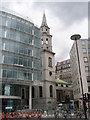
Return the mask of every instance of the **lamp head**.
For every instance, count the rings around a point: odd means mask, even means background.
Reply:
[[[81,37],[81,35],[77,34],[75,34],[70,37],[72,41],[73,40],[79,40]]]

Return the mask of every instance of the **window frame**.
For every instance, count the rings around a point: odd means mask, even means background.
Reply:
[[[48,66],[51,67],[52,67],[52,58],[50,56],[48,59]]]

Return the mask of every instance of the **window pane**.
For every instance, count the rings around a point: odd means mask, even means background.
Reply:
[[[28,67],[32,67],[32,60],[30,59],[28,59]]]
[[[38,49],[34,49],[34,56],[40,58],[40,50]]]
[[[11,19],[8,18],[7,21],[7,26],[10,27],[11,25]]]
[[[19,70],[18,71],[18,79],[23,79],[23,72]]]
[[[32,73],[28,73],[28,80],[32,80]]]
[[[32,56],[32,50],[28,49],[28,55],[31,56]]]
[[[86,53],[86,48],[84,48],[82,49],[83,53]]]
[[[23,46],[19,46],[19,53],[24,53],[24,49],[23,51],[24,47]]]
[[[89,71],[89,67],[87,66],[85,66],[85,71],[88,72]]]
[[[90,76],[87,76],[87,82],[90,82]]]
[[[6,70],[3,70],[3,74],[2,77],[7,77],[7,73]]]
[[[12,78],[13,76],[13,71],[11,70],[7,70],[7,78]]]
[[[88,44],[90,44],[90,40],[88,40]]]
[[[9,96],[10,94],[10,85],[5,85],[4,95],[5,95]]]
[[[26,66],[27,66],[27,59],[23,59],[23,65]]]
[[[20,41],[20,33],[17,32],[16,35],[16,40],[19,41]]]
[[[40,47],[40,42],[41,42],[39,38],[34,38],[34,45],[38,47]]]
[[[13,64],[14,62],[14,56],[10,56],[9,58],[8,56],[8,64]]]
[[[9,51],[9,42],[7,41],[6,40],[4,44],[3,42],[3,49],[4,47],[5,45],[5,50]]]
[[[17,70],[13,70],[13,78],[17,78]]]
[[[14,44],[14,52],[18,53],[19,51],[19,45],[18,44]]]
[[[28,48],[24,47],[24,52],[23,50],[24,54],[28,55],[27,54],[27,49]]]
[[[90,48],[88,48],[88,52],[90,53]]]
[[[86,57],[84,57],[84,62],[88,62],[88,58]]]
[[[19,60],[19,65],[23,65],[23,58],[20,57]]]
[[[37,73],[34,73],[33,78],[34,80],[38,80],[37,77]]]
[[[40,32],[38,28],[35,27],[34,31],[34,35],[39,37],[40,36]]]
[[[14,64],[19,64],[18,61],[18,57],[14,57]]]
[[[33,67],[37,69],[40,69],[40,61],[34,59],[33,63]]]
[[[85,45],[85,40],[80,41],[82,42],[82,45]]]
[[[1,20],[2,24],[1,22],[2,26],[6,26],[6,18],[4,17],[3,16]]]
[[[11,42],[9,45],[9,50],[12,52],[14,52],[14,43]]]
[[[24,79],[25,80],[29,79],[28,78],[28,76],[27,72],[25,72],[23,73]]]
[[[90,86],[88,86],[88,92],[90,92]]]
[[[8,63],[8,56],[4,56],[4,63]]]

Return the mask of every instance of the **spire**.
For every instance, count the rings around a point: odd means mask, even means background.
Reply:
[[[47,23],[45,14],[45,10],[43,13],[43,17],[41,26],[48,26]]]

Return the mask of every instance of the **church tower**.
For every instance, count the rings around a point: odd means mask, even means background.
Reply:
[[[56,103],[56,91],[55,76],[55,60],[54,56],[55,54],[52,50],[52,35],[50,35],[50,29],[47,24],[45,13],[43,13],[43,17],[41,27],[40,26],[41,34],[41,51],[42,67],[42,78],[43,86],[42,90],[43,96],[42,103],[43,101],[42,105],[43,103],[43,108],[48,109],[53,109],[55,107]]]

